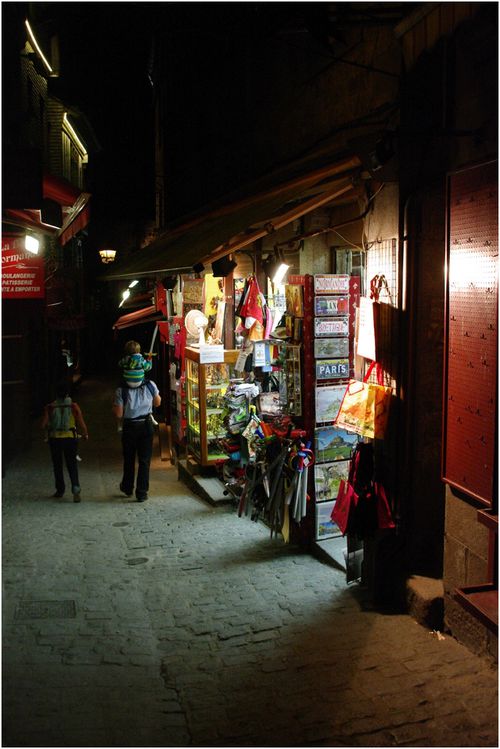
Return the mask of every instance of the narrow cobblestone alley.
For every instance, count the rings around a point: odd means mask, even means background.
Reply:
[[[3,481],[3,746],[497,746],[497,671],[449,637],[438,639],[407,615],[379,613],[364,605],[358,585],[347,587],[341,572],[269,536],[266,527],[238,517],[232,507],[214,509],[193,495],[177,478],[176,469],[154,457],[149,501],[141,504],[122,496],[118,489],[121,461],[119,436],[110,410],[111,387],[85,380],[77,396],[89,427],[90,440],[81,446],[82,504],[73,504],[69,492],[63,500],[51,498],[54,488],[48,449],[41,437],[16,461],[8,466]]]

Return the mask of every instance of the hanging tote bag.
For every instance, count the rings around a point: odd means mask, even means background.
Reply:
[[[390,529],[395,528],[395,524],[392,515],[388,499],[383,485],[378,482],[374,482],[373,485],[374,492],[376,499],[378,523],[378,528],[383,529]]]
[[[383,385],[383,373],[381,367],[372,361],[363,380],[364,381],[350,380],[345,392],[338,414],[334,422],[335,426],[371,439],[384,439],[388,420],[392,392],[390,387]],[[379,384],[369,383],[368,379],[374,367],[376,367],[377,377]]]
[[[341,480],[336,501],[335,501],[331,516],[332,521],[335,522],[344,536],[349,529],[349,519],[353,512],[358,502],[359,498],[352,485],[347,481]]]

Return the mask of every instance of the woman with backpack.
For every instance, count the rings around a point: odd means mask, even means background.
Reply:
[[[42,428],[47,430],[55,480],[56,491],[53,497],[62,498],[65,492],[65,486],[63,466],[63,456],[70,478],[74,502],[81,502],[81,497],[77,461],[77,428],[84,439],[88,439],[88,431],[80,407],[69,398],[67,383],[61,383],[56,388],[56,399],[45,407],[42,422]]]

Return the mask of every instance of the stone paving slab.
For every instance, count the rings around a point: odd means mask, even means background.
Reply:
[[[82,504],[54,499],[48,447],[38,440],[8,468],[3,482],[3,746],[497,746],[497,671],[451,638],[440,640],[409,616],[372,610],[358,586],[346,586],[343,573],[270,536],[265,526],[237,516],[233,508],[208,506],[178,481],[176,468],[154,456],[149,501],[141,505],[119,494],[120,444],[110,410],[111,390],[105,383],[83,382],[79,398],[92,436],[81,448]],[[75,618],[15,619],[18,604],[40,601],[75,601]]]

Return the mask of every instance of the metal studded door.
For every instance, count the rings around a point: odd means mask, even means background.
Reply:
[[[491,506],[494,490],[497,430],[497,361],[498,311],[498,212],[497,163],[491,163],[450,175],[448,187],[448,240],[445,365],[444,378],[445,391],[443,443],[443,480],[485,504]]]

